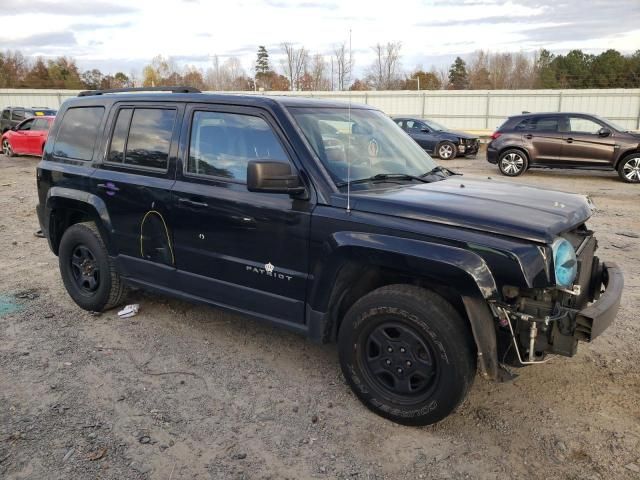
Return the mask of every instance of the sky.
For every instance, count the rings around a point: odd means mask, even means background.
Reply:
[[[48,57],[66,55],[75,57],[81,70],[97,68],[104,73],[140,71],[155,55],[171,56],[179,64],[206,68],[215,54],[222,60],[230,56],[237,56],[249,73],[255,59],[258,45],[266,45],[275,68],[280,65],[281,42],[291,42],[312,52],[329,55],[335,45],[349,40],[350,29],[357,74],[373,61],[371,46],[377,43],[401,41],[402,64],[409,71],[415,66],[444,68],[458,55],[463,57],[477,50],[531,52],[544,48],[560,53],[576,48],[595,53],[611,48],[627,53],[640,49],[640,0],[558,0],[554,1],[514,0],[506,2],[491,0],[404,0],[400,1],[292,0],[97,0],[2,0],[0,12],[0,50],[18,49],[27,55]]]

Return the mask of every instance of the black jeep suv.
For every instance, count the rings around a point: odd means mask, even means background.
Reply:
[[[529,168],[563,168],[605,170],[616,170],[621,179],[629,183],[640,183],[640,134],[631,132],[601,117],[580,113],[529,113],[508,118],[492,136],[487,148],[487,159],[490,163],[497,164],[501,173],[507,176],[517,176],[522,174]]]
[[[296,98],[204,94],[177,87],[170,93],[134,93],[88,92],[65,102],[55,121],[37,173],[39,219],[53,252],[58,255],[62,279],[71,297],[83,309],[100,311],[121,304],[130,285],[238,312],[301,333],[318,342],[337,341],[342,372],[358,397],[374,412],[403,424],[430,424],[447,416],[465,397],[478,369],[483,377],[502,381],[512,375],[506,366],[541,363],[549,353],[574,356],[578,341],[591,341],[614,321],[624,282],[619,268],[595,257],[597,241],[586,224],[593,210],[584,196],[463,177],[439,166],[384,113],[366,106]]]

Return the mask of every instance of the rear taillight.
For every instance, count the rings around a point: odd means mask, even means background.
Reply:
[[[491,135],[491,139],[494,140],[495,140],[501,136],[502,134],[501,132],[497,131]]]

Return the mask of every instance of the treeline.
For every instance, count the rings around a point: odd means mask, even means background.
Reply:
[[[428,71],[419,66],[407,72],[402,63],[402,45],[399,41],[371,46],[374,60],[359,70],[360,76],[356,76],[355,60],[345,43],[334,46],[331,52],[323,54],[310,52],[305,47],[283,42],[277,50],[275,63],[265,46],[258,47],[255,61],[250,71],[246,71],[237,57],[228,57],[222,62],[218,56],[211,57],[211,66],[203,70],[192,65],[181,66],[172,58],[159,55],[143,68],[140,76],[136,72],[105,74],[96,68],[80,72],[75,59],[68,57],[49,59],[25,57],[20,51],[0,51],[0,88],[102,89],[141,86],[185,85],[202,89],[219,91],[276,90],[412,90],[471,89],[640,88],[640,50],[628,56],[611,49],[596,55],[573,50],[564,55],[556,55],[544,49],[533,54],[517,53],[498,53],[479,50],[464,59],[458,56],[448,68],[431,67]]]

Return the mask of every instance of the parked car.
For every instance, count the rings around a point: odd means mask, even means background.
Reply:
[[[480,143],[478,137],[462,132],[449,129],[433,121],[421,119],[395,117],[394,121],[404,130],[427,152],[441,159],[446,160],[465,155],[476,155],[479,149]]]
[[[100,311],[122,304],[129,285],[231,310],[302,334],[317,342],[337,342],[343,375],[360,400],[375,413],[406,425],[432,424],[448,415],[465,397],[477,372],[495,381],[512,377],[502,364],[537,364],[549,354],[575,355],[578,341],[592,341],[615,320],[624,284],[620,268],[595,256],[597,241],[587,224],[593,209],[587,197],[501,182],[462,177],[440,166],[383,113],[371,107],[305,98],[203,94],[185,86],[163,94],[130,89],[122,95],[108,91],[88,92],[65,102],[54,122],[37,175],[39,222],[54,254],[58,256],[62,281],[72,299],[85,310]]]
[[[606,119],[593,115],[578,113],[532,113],[509,117],[493,134],[487,148],[487,159],[490,163],[497,164],[503,175],[514,177],[522,174],[529,168],[560,168],[616,170],[623,181],[631,183],[640,183],[640,134],[631,132]]]
[[[54,120],[54,116],[41,116],[27,119],[3,134],[0,138],[0,142],[3,154],[10,157],[16,155],[27,155],[42,156],[43,151],[48,135],[50,127]]]
[[[16,126],[24,120],[28,118],[40,116],[55,116],[57,110],[46,107],[6,107],[0,116],[0,131],[4,133]]]

